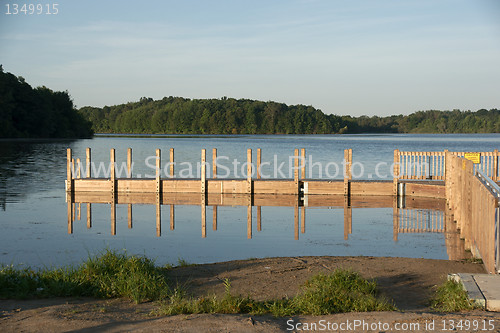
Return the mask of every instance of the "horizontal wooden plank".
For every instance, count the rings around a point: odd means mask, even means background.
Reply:
[[[416,209],[427,209],[440,210],[444,211],[446,208],[446,200],[438,198],[430,198],[415,196],[405,196],[404,200],[405,208]]]
[[[350,192],[352,196],[362,195],[371,196],[375,196],[379,195],[384,196],[389,195],[389,196],[393,194],[393,182],[387,182],[369,181],[365,182],[357,181],[355,182],[351,182],[350,187]]]
[[[116,182],[116,192],[149,193],[156,193],[156,179],[118,179]]]
[[[428,185],[426,184],[406,182],[405,185],[405,195],[409,196],[418,197],[446,198],[445,191],[445,186],[437,185]]]
[[[207,181],[207,192],[212,193],[217,193],[238,194],[242,194],[249,193],[248,188],[248,184],[247,180],[217,180],[211,179]]]
[[[165,193],[201,193],[201,180],[181,179],[163,179],[162,182],[162,192]]]
[[[344,181],[324,181],[304,181],[304,194],[319,195],[344,195]]]
[[[112,182],[107,179],[74,179],[74,192],[110,192],[111,190]]]
[[[259,194],[298,194],[298,185],[292,180],[253,180],[253,189],[254,193]]]

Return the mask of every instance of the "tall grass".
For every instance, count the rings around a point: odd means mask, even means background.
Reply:
[[[431,300],[431,307],[436,310],[442,312],[455,312],[467,310],[470,310],[481,307],[470,300],[466,292],[461,284],[452,280],[448,280],[441,285],[437,287],[435,294]]]
[[[228,280],[224,280],[225,294],[221,299],[213,296],[198,298],[187,298],[180,293],[163,302],[156,313],[166,315],[196,313],[236,313],[269,314],[276,316],[286,316],[302,314],[320,315],[334,313],[360,311],[389,311],[396,310],[395,306],[387,301],[377,297],[376,282],[364,280],[358,273],[342,270],[337,270],[328,275],[320,274],[314,276],[304,284],[301,291],[295,298],[265,301],[261,302],[253,300],[249,297],[233,296],[230,291],[231,286]]]
[[[377,298],[377,287],[375,282],[366,280],[359,275],[358,273],[344,270],[337,270],[333,273],[328,275],[320,274],[316,275],[307,281],[303,287],[302,293],[293,299],[292,306],[298,310],[296,311],[305,314],[320,315],[341,312],[355,312],[376,311],[395,310],[394,306],[382,299]]]
[[[285,316],[301,314],[319,315],[338,312],[395,310],[395,306],[377,296],[376,282],[364,280],[358,273],[338,269],[329,275],[321,274],[315,275],[303,285],[300,293],[295,298],[263,301],[256,301],[248,297],[234,296],[231,292],[231,282],[227,279],[223,282],[225,290],[223,297],[209,296],[197,298],[188,297],[181,288],[170,288],[166,274],[168,269],[156,267],[154,262],[144,257],[128,255],[111,250],[107,250],[98,256],[90,257],[83,263],[76,267],[34,270],[30,268],[19,269],[12,266],[0,266],[0,298],[14,298],[72,296],[87,296],[103,298],[126,297],[138,303],[143,301],[160,300],[160,307],[155,313],[165,315],[197,313],[235,313],[272,314],[276,316]]]
[[[0,297],[7,298],[47,297],[64,296],[87,296],[103,298],[108,297],[126,297],[138,303],[145,301],[162,299],[170,294],[164,271],[154,265],[152,261],[144,257],[132,256],[114,251],[107,250],[100,255],[88,258],[84,263],[77,267],[34,270],[30,268],[19,269],[9,265],[0,267]]]

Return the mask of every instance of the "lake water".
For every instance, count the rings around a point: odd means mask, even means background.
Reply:
[[[125,161],[127,148],[133,148],[134,174],[144,176],[153,172],[145,161],[158,148],[162,149],[162,158],[168,162],[168,148],[175,148],[176,162],[197,163],[200,158],[200,149],[206,148],[209,155],[212,148],[218,148],[218,156],[227,156],[228,177],[242,177],[239,164],[235,171],[231,162],[235,159],[243,164],[246,160],[246,148],[262,148],[262,161],[269,161],[269,168],[262,171],[274,178],[273,164],[288,163],[295,148],[304,148],[314,163],[325,165],[332,162],[341,163],[344,149],[353,148],[353,162],[361,162],[356,171],[360,179],[388,178],[394,149],[413,151],[490,151],[500,148],[500,134],[481,135],[383,135],[245,136],[179,136],[143,138],[135,137],[97,137],[87,140],[65,141],[0,141],[0,263],[29,265],[38,267],[74,264],[106,248],[122,250],[154,258],[158,264],[175,263],[180,259],[193,263],[202,263],[259,257],[321,255],[363,255],[417,257],[443,259],[449,258],[454,235],[453,229],[446,232],[394,233],[393,206],[374,208],[352,208],[350,226],[346,225],[346,208],[331,206],[304,208],[305,221],[301,220],[297,226],[294,207],[260,207],[260,229],[257,220],[257,207],[252,207],[251,238],[249,235],[246,206],[210,206],[206,207],[207,225],[202,231],[200,205],[161,206],[162,220],[162,233],[157,237],[154,205],[133,205],[133,228],[128,227],[128,205],[117,205],[116,222],[116,235],[110,235],[110,204],[92,204],[92,227],[88,228],[86,220],[86,203],[80,206],[80,220],[75,216],[72,234],[68,234],[67,208],[64,184],[66,173],[66,148],[72,148],[75,157],[85,158],[85,147],[91,147],[93,161],[109,162],[109,148],[116,148],[117,163]],[[444,225],[445,216],[439,209],[400,210],[398,219],[402,223],[418,222],[422,225],[431,225],[436,221]],[[175,227],[170,230],[170,209],[175,209]],[[212,226],[213,209],[217,210],[217,231]],[[310,176],[318,178],[320,167],[311,170]],[[289,168],[286,164],[283,168],[286,177]],[[183,168],[175,166],[177,175]],[[381,161],[388,164],[377,167]],[[335,178],[343,178],[339,173]]]

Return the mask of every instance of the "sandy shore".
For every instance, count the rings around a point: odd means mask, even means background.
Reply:
[[[181,267],[173,269],[170,274],[171,281],[184,285],[192,296],[212,294],[222,295],[224,291],[223,280],[231,280],[232,293],[250,297],[259,300],[293,297],[308,278],[318,272],[329,272],[337,268],[351,269],[360,273],[363,277],[376,279],[382,294],[393,300],[401,312],[382,312],[337,314],[325,316],[303,316],[284,318],[275,318],[271,316],[233,315],[208,314],[159,317],[151,316],[151,312],[156,307],[155,303],[134,304],[124,299],[100,300],[78,298],[29,300],[0,300],[0,331],[7,332],[73,331],[77,332],[106,331],[111,332],[134,331],[191,332],[209,331],[214,332],[275,332],[291,330],[326,331],[335,329],[349,331],[388,331],[405,328],[409,331],[433,332],[462,323],[462,331],[471,331],[476,324],[479,330],[500,332],[500,314],[480,311],[451,314],[434,313],[428,306],[428,301],[433,291],[433,287],[443,282],[449,273],[466,272],[475,273],[484,272],[483,266],[474,262],[400,258],[358,257],[292,257],[260,259]],[[468,324],[471,329],[465,330],[464,324]]]

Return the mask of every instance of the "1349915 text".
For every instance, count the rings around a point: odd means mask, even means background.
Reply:
[[[4,14],[7,15],[55,15],[59,14],[59,3],[49,3],[41,4],[43,3],[32,4],[34,3],[28,4],[9,3],[5,5],[5,9]]]

